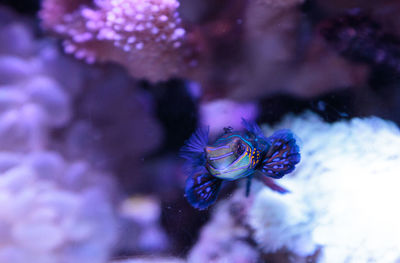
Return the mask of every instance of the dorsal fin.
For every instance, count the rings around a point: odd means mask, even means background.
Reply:
[[[188,170],[190,174],[194,168],[195,169],[204,165],[206,161],[205,154],[204,150],[208,143],[209,127],[202,127],[197,129],[185,143],[185,145],[180,149],[179,154],[181,157],[187,160]]]
[[[191,136],[188,140],[185,141],[185,145],[181,148],[179,153],[181,157],[187,159],[191,159],[193,156],[193,154],[197,154],[202,153],[204,152],[204,148],[206,147],[208,143],[209,127],[203,127],[196,129],[196,130]]]
[[[266,140],[268,140],[267,139],[263,133],[260,127],[253,121],[249,121],[243,118],[242,119],[242,124],[247,131],[252,133],[258,137],[263,139]]]

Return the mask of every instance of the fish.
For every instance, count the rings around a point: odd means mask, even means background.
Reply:
[[[245,195],[249,196],[252,178],[257,178],[273,190],[283,194],[289,191],[275,183],[273,179],[280,179],[285,175],[294,171],[295,167],[301,160],[300,149],[296,141],[296,137],[289,129],[282,129],[275,132],[269,137],[265,136],[260,128],[256,123],[242,119],[243,131],[235,131],[230,127],[226,127],[221,135],[212,143],[209,142],[209,127],[201,127],[197,129],[185,143],[180,150],[179,155],[186,160],[187,172],[187,176],[185,188],[185,196],[189,203],[195,208],[201,210],[207,209],[211,205],[216,202],[219,193],[223,182],[233,181],[238,179],[247,178]]]

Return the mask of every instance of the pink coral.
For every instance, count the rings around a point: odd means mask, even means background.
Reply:
[[[73,1],[47,0],[43,2],[41,14],[44,27],[52,30],[66,39],[63,44],[66,53],[73,53],[76,58],[86,60],[89,64],[98,61],[111,61],[119,63],[125,66],[133,76],[147,78],[151,80],[160,80],[176,74],[185,68],[185,62],[190,52],[186,52],[185,43],[186,31],[183,27],[177,11],[180,3],[176,0],[96,0],[89,4],[84,1]]]

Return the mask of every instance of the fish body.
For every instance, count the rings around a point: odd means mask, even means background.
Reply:
[[[205,147],[206,159],[206,167],[210,174],[218,178],[226,180],[234,180],[248,176],[259,163],[264,145],[257,143],[258,138],[253,138],[242,132],[234,132],[230,133],[226,133],[216,140],[215,143]]]
[[[204,209],[215,202],[223,180],[231,181],[247,177],[248,179],[246,194],[249,195],[251,179],[256,175],[268,186],[272,189],[284,193],[285,189],[273,183],[269,178],[273,178],[278,179],[294,170],[295,166],[300,160],[299,148],[293,135],[289,130],[280,130],[276,132],[270,137],[265,137],[260,128],[254,123],[243,120],[244,131],[233,131],[232,128],[225,128],[224,133],[220,136],[212,143],[208,143],[208,128],[200,128],[194,133],[181,149],[180,153],[182,157],[186,159],[189,165],[188,178],[186,182],[185,195],[191,205],[196,208],[200,209]]]

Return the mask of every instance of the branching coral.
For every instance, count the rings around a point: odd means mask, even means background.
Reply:
[[[113,61],[122,64],[130,71],[133,76],[153,80],[160,80],[177,74],[187,66],[188,53],[185,44],[186,31],[182,26],[177,9],[180,3],[175,0],[96,0],[91,3],[87,1],[73,1],[45,0],[43,4],[41,15],[45,27],[53,30],[58,34],[66,38],[64,42],[64,48],[67,53],[73,53],[76,58],[83,59],[90,63],[97,61]]]

